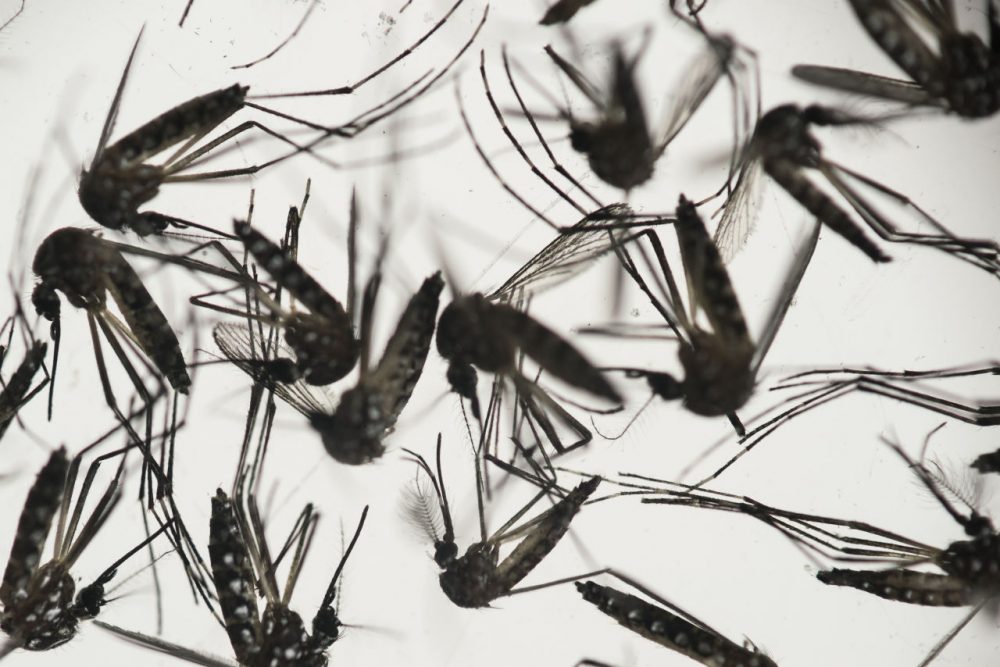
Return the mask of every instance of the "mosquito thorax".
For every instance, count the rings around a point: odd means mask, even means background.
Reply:
[[[753,347],[733,346],[729,341],[722,341],[711,335],[694,335],[691,345],[681,346],[677,354],[686,373],[683,383],[684,406],[692,412],[704,416],[722,416],[735,411],[742,407],[753,393],[755,378],[750,369]]]
[[[964,34],[953,36],[946,36],[942,39],[941,56],[944,62],[944,70],[950,74],[942,86],[939,82],[937,87],[943,89],[934,94],[946,97],[950,107],[960,115],[972,118],[984,117],[994,114],[1000,107],[1000,60],[991,53],[977,36]]]
[[[495,585],[497,574],[497,556],[496,547],[488,544],[478,543],[472,545],[461,558],[454,558],[448,566],[439,576],[439,582],[443,592],[457,606],[465,608],[479,608],[488,606],[498,594]]]
[[[822,122],[818,119],[809,120],[809,113],[818,114],[821,107],[810,107],[804,111],[794,104],[777,106],[762,116],[758,122],[754,135],[755,150],[766,160],[771,159],[790,159],[799,164],[813,164],[820,148],[818,143],[809,133],[809,122]]]
[[[461,362],[473,364],[486,372],[501,372],[513,365],[515,360],[515,348],[509,336],[494,326],[495,318],[491,317],[493,305],[482,293],[474,293],[454,300],[443,310],[438,320],[436,343],[439,354],[444,358],[454,363]]]
[[[319,414],[310,420],[312,425],[320,432],[323,444],[327,452],[339,462],[351,465],[362,465],[382,456],[385,450],[381,440],[386,429],[385,416],[382,412],[381,401],[366,390],[356,387],[343,394],[334,415]]]
[[[160,168],[145,164],[131,165],[123,159],[119,164],[112,164],[120,152],[109,148],[105,153],[105,157],[89,172],[83,170],[78,191],[78,196],[82,206],[90,217],[101,225],[119,231],[129,228],[140,236],[155,232],[159,225],[137,224],[139,206],[153,199],[157,194],[163,177]]]
[[[966,534],[972,537],[983,537],[995,535],[997,532],[991,520],[987,517],[976,512],[973,512],[965,523],[964,527]]]
[[[339,639],[342,624],[335,610],[330,606],[325,606],[319,609],[312,622],[312,639],[314,643],[320,650],[324,651]]]
[[[263,667],[320,667],[327,664],[327,659],[321,652],[317,655],[313,648],[313,641],[305,630],[305,626],[299,614],[280,604],[268,604],[261,618],[261,630],[262,638],[260,651],[254,664]]]

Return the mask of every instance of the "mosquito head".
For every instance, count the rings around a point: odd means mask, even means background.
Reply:
[[[595,143],[595,136],[598,128],[594,123],[582,121],[572,121],[570,128],[570,135],[569,135],[571,146],[574,150],[581,153],[588,154],[594,149]]]
[[[340,629],[343,625],[339,618],[335,609],[330,606],[325,606],[318,611],[312,622],[312,638],[316,646],[323,652],[339,639],[340,635]]]
[[[31,300],[37,314],[52,322],[54,327],[59,318],[61,302],[55,289],[47,282],[43,281],[35,286],[32,292]]]
[[[995,535],[997,532],[991,520],[987,517],[975,511],[973,511],[964,524],[964,529],[967,535],[974,538]]]
[[[458,548],[456,543],[452,540],[437,540],[435,543],[435,549],[434,558],[439,567],[444,570],[449,568],[455,561],[458,555]]]
[[[444,308],[438,320],[436,335],[436,343],[439,354],[445,359],[464,362],[476,360],[480,355],[477,351],[483,337],[491,333],[483,330],[483,310],[488,307],[482,294],[477,293],[455,299]]]
[[[101,609],[107,602],[105,598],[105,585],[116,574],[116,570],[112,570],[109,576],[103,576],[93,583],[81,589],[78,593],[71,612],[79,619],[90,619],[94,618],[99,614]]]
[[[667,373],[659,372],[645,372],[647,382],[654,394],[664,400],[676,400],[682,398],[684,394],[683,384],[671,375]]]

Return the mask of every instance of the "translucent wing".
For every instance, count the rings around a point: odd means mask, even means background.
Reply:
[[[761,160],[753,159],[745,163],[738,178],[736,187],[725,203],[720,221],[714,235],[714,241],[724,262],[728,264],[743,247],[756,226],[760,197],[759,181],[762,170]]]
[[[625,232],[607,229],[608,224],[621,219],[635,217],[630,208],[624,204],[613,204],[588,215],[547,245],[512,275],[507,281],[491,294],[491,298],[505,300],[513,296],[515,292],[537,293],[562,283],[588,268],[593,262],[614,249],[628,238]]]
[[[227,323],[217,324],[213,329],[213,337],[222,354],[255,381],[265,382],[276,395],[298,411],[307,417],[318,414],[333,414],[336,403],[335,398],[322,387],[307,384],[299,379],[289,383],[275,380],[272,370],[274,361],[282,359],[295,359],[293,352],[276,340],[269,341],[265,346],[260,339],[247,324]]]

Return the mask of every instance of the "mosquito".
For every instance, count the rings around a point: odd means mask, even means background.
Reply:
[[[0,590],[0,628],[9,636],[0,649],[0,658],[20,647],[34,652],[53,649],[69,641],[76,635],[80,621],[94,619],[106,603],[105,587],[115,576],[119,567],[172,526],[172,520],[163,523],[160,528],[102,572],[93,582],[77,591],[70,570],[100,531],[121,498],[119,484],[123,473],[126,453],[133,445],[97,457],[89,466],[75,504],[72,499],[82,456],[118,430],[113,429],[69,460],[64,446],[54,451],[39,473],[29,492],[21,514]],[[89,516],[84,519],[83,512],[85,502],[101,464],[117,457],[121,459],[114,475]],[[56,526],[53,558],[43,564],[39,564],[54,518]]]
[[[858,392],[889,398],[977,426],[989,426],[1000,424],[1000,406],[991,404],[964,403],[949,396],[911,388],[912,384],[927,380],[969,377],[1000,374],[1000,365],[992,365],[981,367],[962,367],[916,371],[912,370],[888,371],[868,368],[817,369],[788,376],[770,390],[774,391],[797,389],[803,390],[783,402],[791,406],[766,419],[741,435],[742,449],[710,476],[699,482],[699,486],[716,478],[786,422],[798,416],[851,393]],[[812,376],[832,376],[843,376],[826,380],[812,380]]]
[[[264,387],[263,383],[255,383],[245,428],[239,467],[235,478],[232,498],[219,488],[212,499],[208,546],[213,580],[222,615],[222,623],[228,635],[237,663],[242,667],[324,667],[328,664],[327,649],[340,638],[341,623],[336,604],[339,578],[361,534],[368,512],[367,505],[363,510],[356,530],[336,568],[308,631],[300,615],[288,607],[314,536],[320,515],[311,503],[303,507],[277,557],[273,557],[265,535],[265,529],[256,500],[256,490],[273,423],[273,405],[270,401],[262,423],[256,452],[251,457],[250,448]],[[102,623],[101,627],[137,644],[195,663],[212,667],[232,667],[232,662],[217,659],[160,638]],[[293,556],[284,589],[279,586],[276,573],[281,560],[290,552]],[[259,589],[267,603],[262,614],[257,603]]]
[[[107,405],[137,443],[151,443],[153,405],[164,392],[163,377],[176,393],[186,395],[192,385],[176,334],[133,268],[121,254],[127,252],[153,257],[211,274],[232,279],[240,279],[238,275],[189,258],[150,251],[107,241],[81,229],[67,227],[56,230],[43,240],[35,253],[32,268],[38,281],[32,293],[32,302],[37,313],[51,322],[50,334],[54,342],[54,359],[49,390],[49,414],[51,418],[61,327],[61,292],[71,305],[86,312],[99,375]],[[119,406],[107,372],[101,338],[106,341],[124,369],[145,407],[146,421],[146,437],[142,439],[132,428]],[[126,352],[123,340],[139,352],[139,360],[153,372],[161,389],[154,393],[149,391]],[[164,492],[162,484],[169,481],[171,470],[167,470],[167,477],[148,452],[143,452],[159,480],[158,496]],[[109,293],[125,321],[121,320],[108,309]],[[174,400],[175,422],[177,404]]]
[[[567,22],[575,16],[577,12],[594,2],[594,0],[558,0],[547,9],[545,14],[539,22],[542,25],[552,25]]]
[[[302,152],[309,152],[328,137],[351,138],[416,100],[444,75],[472,43],[485,21],[488,11],[484,13],[471,38],[442,70],[427,72],[419,79],[385,101],[365,111],[346,123],[335,127],[313,123],[263,106],[250,100],[283,97],[349,95],[400,61],[437,31],[465,0],[457,0],[445,16],[409,48],[375,71],[352,84],[334,89],[264,95],[248,98],[249,87],[237,84],[194,98],[173,108],[109,145],[125,85],[141,36],[141,31],[130,53],[89,168],[82,171],[78,193],[81,205],[97,223],[115,230],[129,229],[139,235],[161,234],[170,226],[218,232],[197,223],[166,214],[137,210],[155,197],[162,185],[177,182],[191,182],[250,175]],[[290,145],[293,151],[262,163],[239,168],[191,173],[192,169],[219,148],[253,128]],[[228,119],[245,107],[291,120],[320,132],[320,137],[302,146],[256,120],[248,120],[196,148],[198,143]],[[161,166],[150,164],[148,160],[180,144]]]
[[[719,631],[632,579],[613,571],[609,573],[658,603],[654,604],[641,598],[592,581],[576,582],[575,586],[584,599],[623,626],[648,639],[710,667],[725,665],[742,665],[746,667],[776,667],[776,663],[748,640],[742,645],[728,639]],[[577,664],[595,667],[609,667],[605,664],[587,659]]]
[[[369,509],[364,509],[356,531],[337,567],[309,630],[300,615],[289,607],[289,602],[313,537],[319,517],[311,504],[306,506],[297,520],[281,554],[294,544],[292,564],[284,590],[278,584],[275,573],[277,562],[272,559],[255,502],[251,495],[246,511],[219,489],[212,500],[209,551],[217,594],[232,648],[239,667],[325,667],[329,662],[327,651],[340,637],[341,622],[334,605],[339,577],[359,537]],[[233,662],[214,658],[162,639],[97,621],[99,626],[129,641],[190,662],[211,667],[233,667]],[[262,614],[258,607],[256,589],[258,584],[266,601]]]
[[[705,50],[687,69],[688,73],[676,96],[678,101],[669,108],[659,127],[650,128],[634,72],[648,44],[648,36],[632,59],[626,56],[621,43],[612,44],[612,77],[605,93],[569,60],[550,46],[545,46],[545,52],[576,89],[584,95],[596,111],[596,120],[581,120],[574,117],[571,111],[537,86],[556,110],[558,118],[569,123],[571,144],[574,150],[586,156],[592,172],[604,182],[628,192],[652,178],[656,164],[668,146],[686,125],[721,79],[727,79],[733,93],[735,146],[742,145],[760,114],[758,96],[750,90],[758,90],[747,81],[756,70],[756,55],[728,36],[711,34],[696,20],[685,20],[707,40]],[[523,108],[531,125],[535,123],[532,113]],[[574,54],[573,61],[580,62],[579,54]]]
[[[848,127],[853,126],[872,126],[875,120],[814,104],[804,108],[791,104],[774,107],[761,117],[751,140],[745,148],[735,190],[727,200],[715,238],[724,258],[728,260],[744,245],[753,227],[752,202],[757,201],[756,187],[761,170],[771,177],[807,210],[875,262],[887,262],[891,260],[855,219],[809,178],[810,170],[815,170],[834,188],[871,230],[885,241],[934,247],[995,275],[1000,275],[1000,245],[995,241],[958,238],[905,195],[824,157],[820,142],[809,132],[812,126]],[[916,211],[920,218],[936,230],[935,234],[903,233],[872,206],[849,181],[856,181]]]
[[[914,0],[851,0],[851,5],[861,24],[871,37],[909,78],[905,79],[890,78],[854,70],[813,65],[799,65],[792,68],[793,75],[807,82],[844,91],[878,98],[917,107],[933,107],[968,118],[981,118],[993,115],[1000,107],[1000,25],[994,0],[985,1],[990,43],[985,43],[977,34],[959,31],[955,3],[948,0],[925,2]]]
[[[679,505],[743,513],[771,526],[800,546],[831,560],[842,562],[891,564],[890,569],[872,570],[835,568],[818,571],[817,578],[825,584],[855,588],[886,599],[925,606],[946,607],[973,606],[971,613],[935,646],[920,665],[927,665],[976,614],[1000,593],[1000,536],[989,518],[979,513],[955,487],[923,464],[911,460],[897,444],[888,444],[905,461],[920,481],[964,531],[968,539],[956,541],[943,548],[931,546],[864,522],[801,513],[770,507],[751,498],[669,483],[639,475],[626,475],[641,481],[635,487],[637,492],[665,496],[642,498],[643,503]],[[931,564],[942,573],[927,572],[909,568],[919,564]],[[949,494],[965,505],[967,513],[948,500]],[[643,486],[647,481],[677,489]],[[845,528],[849,533],[836,532]]]
[[[618,252],[626,270],[663,318],[681,344],[677,354],[685,373],[682,381],[667,373],[631,368],[610,368],[605,370],[624,371],[628,377],[645,377],[654,395],[666,400],[681,399],[685,408],[695,414],[712,417],[726,415],[739,434],[744,428],[736,413],[749,399],[755,388],[758,370],[771,346],[811,259],[818,237],[818,224],[797,254],[757,342],[751,338],[739,302],[724,264],[693,203],[681,195],[674,224],[689,292],[687,313],[661,243],[655,234],[645,237],[654,252],[664,284],[656,281],[664,300],[656,296],[627,248],[620,248]],[[640,256],[648,267],[652,265],[644,249],[640,246]],[[705,330],[698,320],[702,313],[712,330]]]
[[[514,528],[514,525],[531,507],[553,489],[544,488],[491,536],[487,536],[478,461],[476,465],[477,475],[477,494],[480,516],[481,540],[470,545],[463,556],[459,556],[441,468],[441,437],[439,433],[436,452],[437,475],[422,456],[406,449],[420,470],[427,475],[435,497],[431,500],[428,490],[419,484],[419,473],[406,512],[434,543],[435,561],[442,570],[439,579],[442,591],[457,606],[468,608],[486,608],[497,599],[561,583],[566,580],[518,588],[514,587],[551,552],[569,529],[572,519],[601,482],[601,477],[593,477],[584,481],[544,512]],[[501,545],[515,540],[521,540],[501,562],[499,555]]]

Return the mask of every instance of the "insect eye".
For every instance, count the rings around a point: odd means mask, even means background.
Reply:
[[[435,561],[440,567],[444,568],[451,564],[456,559],[458,549],[456,544],[452,542],[437,541],[435,545]]]

